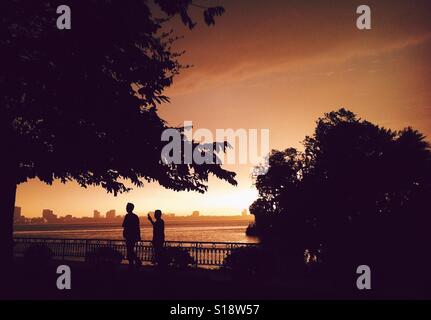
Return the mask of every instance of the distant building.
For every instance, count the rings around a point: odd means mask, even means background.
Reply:
[[[200,216],[200,212],[198,211],[193,211],[192,213],[192,217],[199,217]]]
[[[110,211],[106,212],[106,219],[115,219],[116,215],[116,211],[114,210],[108,210]]]
[[[42,217],[33,217],[35,218],[30,218],[29,221],[30,224],[42,224],[46,222],[44,218]]]
[[[54,214],[52,210],[48,209],[44,209],[42,212],[42,217],[46,223],[52,223],[57,222],[57,215]]]
[[[15,206],[14,209],[14,222],[20,221],[21,219],[21,207],[19,207]]]
[[[93,212],[93,218],[96,219],[100,219],[101,215],[99,211],[95,210]]]
[[[247,216],[247,212],[248,214],[247,209],[245,209],[242,211],[242,215],[243,217]]]

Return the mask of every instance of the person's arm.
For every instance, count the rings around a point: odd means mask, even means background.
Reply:
[[[154,224],[154,222],[151,217],[149,213],[147,217],[148,217],[148,219],[153,226]]]

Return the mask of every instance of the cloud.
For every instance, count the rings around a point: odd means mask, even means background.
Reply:
[[[186,54],[181,59],[185,64],[192,63],[194,67],[186,70],[176,79],[168,94],[175,96],[228,83],[233,83],[274,73],[287,73],[291,70],[309,64],[331,64],[343,62],[349,59],[361,57],[372,57],[375,62],[379,55],[417,45],[431,40],[431,23],[429,19],[431,4],[427,1],[368,1],[372,11],[372,31],[359,31],[356,27],[356,1],[343,1],[332,7],[328,1],[274,1],[234,1],[226,4],[226,15],[218,20],[214,29],[202,26],[190,32],[178,27],[179,31],[185,33],[185,39],[178,42],[178,50],[187,49]]]

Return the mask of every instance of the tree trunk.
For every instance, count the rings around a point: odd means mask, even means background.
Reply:
[[[10,177],[0,177],[0,268],[7,268],[12,265],[13,253],[13,221],[16,192],[17,185],[15,179],[9,176]]]

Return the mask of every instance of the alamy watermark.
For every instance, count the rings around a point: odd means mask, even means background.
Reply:
[[[371,270],[369,266],[367,265],[361,265],[357,267],[356,273],[360,275],[357,279],[356,284],[357,288],[360,290],[370,290],[371,288]]]
[[[359,30],[369,30],[372,28],[371,25],[371,8],[367,5],[361,5],[357,7],[356,13],[361,15],[357,18],[356,25]]]
[[[270,151],[269,146],[269,129],[248,129],[240,128],[235,130],[230,128],[226,129],[215,129],[215,136],[211,130],[204,128],[200,128],[194,131],[192,121],[185,121],[182,130],[172,128],[164,130],[161,136],[161,140],[167,142],[161,152],[161,161],[165,164],[227,164],[232,165],[241,164],[245,165],[249,164],[261,167],[261,172],[267,170],[267,157]]]
[[[371,8],[367,5],[359,5],[356,9],[356,13],[360,15],[356,20],[356,25],[359,30],[371,30]],[[59,5],[57,8],[56,13],[59,14],[56,23],[58,30],[71,30],[71,10],[70,6],[66,5]]]
[[[60,275],[57,279],[56,284],[57,288],[60,290],[70,290],[71,288],[71,270],[69,266],[67,265],[59,265],[57,268],[56,273]]]
[[[57,7],[56,13],[61,15],[57,18],[56,24],[58,29],[61,30],[70,30],[71,28],[71,10],[69,6],[65,5],[61,5]]]

